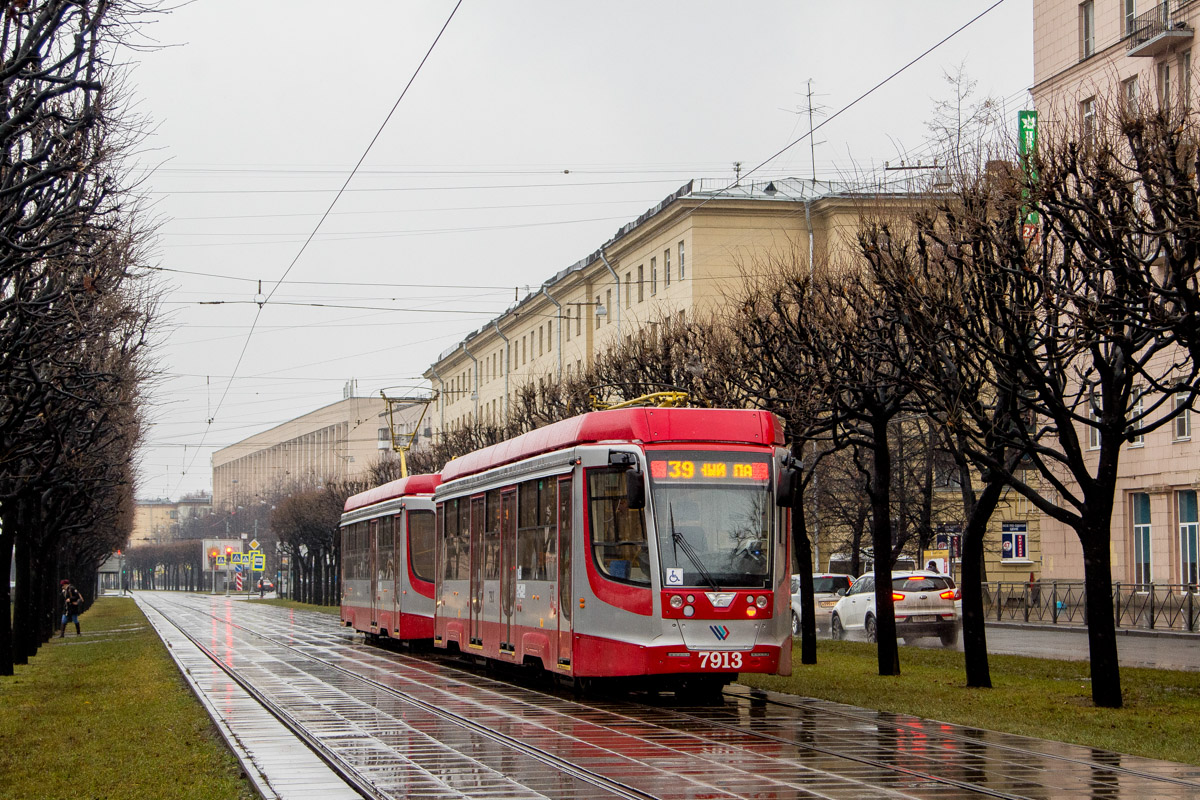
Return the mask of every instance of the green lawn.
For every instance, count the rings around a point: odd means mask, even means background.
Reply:
[[[800,665],[798,645],[793,654],[793,675],[789,677],[743,675],[741,683],[761,688],[988,729],[1076,743],[1114,751],[1200,765],[1200,738],[1195,735],[1195,723],[1200,717],[1200,672],[1123,668],[1124,709],[1099,709],[1092,706],[1087,663],[995,655],[989,657],[993,689],[966,689],[962,653],[940,649],[901,648],[901,676],[879,677],[874,645],[857,642],[820,641],[817,665]]]
[[[250,799],[258,796],[179,673],[160,640],[130,598],[102,598],[80,619],[84,635],[56,638],[42,647],[30,664],[16,667],[16,676],[0,678],[0,796],[9,800],[89,800],[93,798]]]

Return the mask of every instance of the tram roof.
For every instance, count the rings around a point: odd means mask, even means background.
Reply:
[[[431,495],[442,481],[440,473],[412,475],[407,477],[395,480],[363,492],[353,495],[346,500],[344,507],[344,512],[350,511],[384,501],[408,495]]]
[[[778,445],[784,444],[781,426],[773,413],[758,410],[730,409],[657,408],[637,408],[594,411],[567,419],[470,453],[450,461],[441,470],[441,480],[447,482],[526,458],[578,445],[609,442],[668,443],[699,443],[703,442]]]

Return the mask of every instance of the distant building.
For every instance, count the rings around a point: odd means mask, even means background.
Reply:
[[[315,486],[327,480],[343,480],[361,477],[379,459],[394,457],[386,401],[381,397],[348,397],[216,451],[212,457],[213,481],[213,506],[219,511],[234,511],[239,506],[268,501],[274,494],[301,486]],[[421,408],[411,407],[397,412],[395,426],[398,431],[409,433]]]
[[[129,544],[148,543],[166,541],[176,538],[183,523],[190,519],[204,517],[212,512],[212,499],[210,494],[204,491],[186,495],[178,501],[161,498],[136,501],[133,525]]]

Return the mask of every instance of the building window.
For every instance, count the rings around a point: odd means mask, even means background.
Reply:
[[[682,281],[685,277],[685,249],[684,242],[680,241],[678,244],[678,278]]]
[[[544,340],[545,336],[544,337],[545,332],[539,325],[538,336],[538,356],[541,357],[545,352],[544,348],[545,344]]]
[[[601,325],[601,321],[600,308],[601,304],[600,300],[600,296],[596,296],[595,299],[594,309],[595,323],[595,329],[599,329]]]
[[[1179,411],[1174,421],[1174,435],[1175,440],[1180,441],[1190,440],[1190,411],[1187,407],[1189,396],[1188,392],[1180,392],[1175,395],[1175,408]]]
[[[625,307],[628,308],[631,304],[631,293],[632,289],[631,282],[631,272],[627,272],[625,278],[625,286],[626,290]]]
[[[1134,32],[1133,27],[1136,17],[1135,0],[1123,0],[1123,34],[1126,38]]]
[[[1150,496],[1146,493],[1134,493],[1132,497],[1134,532],[1134,556],[1133,560],[1134,572],[1134,583],[1144,585],[1151,584],[1151,554]]]
[[[1099,425],[1101,417],[1099,403],[1099,398],[1093,390],[1088,402],[1088,414],[1089,418],[1088,433],[1089,448],[1094,450],[1100,448],[1101,444],[1101,433]]]
[[[566,334],[566,340],[570,342],[571,336],[571,310],[569,307],[566,312],[566,324],[565,328]]]
[[[650,258],[650,292],[651,296],[655,295],[657,291],[657,258]]]
[[[1094,132],[1095,120],[1095,98],[1091,97],[1080,102],[1080,122],[1084,138],[1090,138]]]
[[[575,317],[576,325],[575,332],[576,336],[581,335],[581,326],[582,312],[580,308],[577,308],[576,311],[576,319]]]
[[[1093,0],[1089,0],[1079,5],[1080,47],[1080,60],[1088,58],[1095,53],[1095,35],[1094,4]]]
[[[1157,64],[1158,90],[1158,101],[1161,109],[1165,110],[1169,110],[1172,106],[1171,79],[1172,81],[1170,62],[1164,61]]]
[[[1197,584],[1197,557],[1198,535],[1200,531],[1200,520],[1197,516],[1197,492],[1192,490],[1178,492],[1178,507],[1180,542],[1181,582],[1191,585]]]
[[[664,258],[663,262],[664,270],[664,288],[669,288],[671,280],[670,250],[668,247],[663,254]]]
[[[552,337],[553,333],[553,325],[551,320],[546,323],[546,331],[547,351],[548,353],[553,351],[553,341]]]
[[[606,324],[610,324],[614,316],[612,306],[612,290],[606,290],[606,300],[605,304],[606,318]]]
[[[1130,419],[1131,417],[1130,430],[1143,427],[1140,418],[1144,410],[1143,399],[1145,391],[1142,386],[1134,386],[1134,401],[1131,408]],[[1144,446],[1145,440],[1144,434],[1131,435],[1130,442],[1131,446],[1139,447]]]
[[[644,299],[644,265],[639,265],[637,269],[638,279],[638,302],[641,303]]]
[[[1138,77],[1135,75],[1122,82],[1122,101],[1126,110],[1131,113],[1136,113],[1138,105]]]
[[[1181,55],[1179,61],[1179,86],[1180,104],[1182,109],[1186,110],[1190,108],[1191,76],[1191,54],[1190,50],[1186,50]]]
[[[1027,540],[1027,522],[1002,522],[1002,560],[1010,560],[1028,561]]]

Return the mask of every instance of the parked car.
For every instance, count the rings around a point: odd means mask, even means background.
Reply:
[[[829,630],[832,611],[839,599],[838,590],[848,590],[854,580],[853,575],[836,573],[814,573],[813,578],[814,612],[817,630],[822,631]],[[800,630],[801,599],[800,592],[800,575],[794,573],[791,577],[791,623],[793,636],[799,636]]]
[[[952,646],[957,643],[960,629],[960,616],[956,607],[962,596],[950,576],[928,571],[896,571],[891,574],[897,636],[907,641],[924,637],[938,636],[944,646]],[[844,638],[847,631],[862,630],[869,641],[877,641],[877,620],[875,610],[875,577],[872,572],[859,577],[837,602],[832,611],[831,626],[833,639]]]

